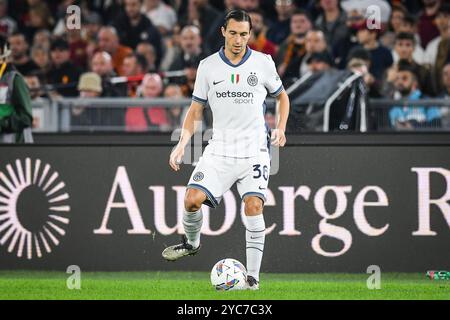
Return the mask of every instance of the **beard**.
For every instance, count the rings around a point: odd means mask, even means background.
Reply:
[[[406,98],[407,97],[411,94],[411,88],[400,87],[399,89],[398,87],[398,92],[400,93],[402,97]]]

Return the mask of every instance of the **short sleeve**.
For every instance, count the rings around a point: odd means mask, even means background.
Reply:
[[[266,89],[267,89],[271,96],[275,97],[277,96],[284,90],[282,82],[277,72],[275,64],[273,60],[270,55],[266,55],[268,59],[267,64],[267,69],[265,85]]]
[[[197,70],[196,78],[194,86],[194,90],[192,96],[192,100],[202,104],[206,104],[207,102],[208,93],[209,89],[209,86],[206,75],[206,70],[204,66],[204,61],[201,61]]]

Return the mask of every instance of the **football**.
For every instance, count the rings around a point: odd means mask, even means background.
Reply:
[[[247,273],[246,269],[243,264],[234,259],[228,258],[218,261],[214,266],[211,271],[211,282],[215,289],[219,291],[240,290],[245,288],[246,284]]]

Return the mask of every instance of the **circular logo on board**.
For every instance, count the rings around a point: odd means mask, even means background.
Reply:
[[[247,79],[248,84],[251,86],[256,86],[258,83],[258,79],[255,73],[251,73]]]
[[[48,164],[43,163],[38,159],[33,162],[28,157],[23,163],[19,159],[15,160],[15,165],[7,164],[5,173],[0,171],[0,246],[4,246],[9,253],[14,253],[20,258],[25,257],[30,260],[34,257],[41,258],[44,253],[51,253],[52,249],[59,245],[61,237],[67,234],[65,230],[69,222],[70,207],[67,203],[69,196],[65,190],[66,184],[59,179],[59,174]]]
[[[197,181],[201,181],[204,177],[204,174],[202,172],[198,172],[194,175],[193,180],[199,182]]]

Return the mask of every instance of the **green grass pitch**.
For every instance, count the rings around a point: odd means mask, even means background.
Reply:
[[[13,299],[139,299],[216,300],[257,299],[265,300],[298,299],[439,299],[450,300],[450,280],[428,280],[424,274],[408,273],[383,273],[381,277],[381,290],[368,290],[366,283],[369,274],[349,274],[345,273],[323,274],[262,274],[260,291],[244,291],[216,292],[209,283],[209,274],[205,272],[81,272],[81,290],[68,290],[66,283],[67,279],[70,275],[62,272],[14,271],[0,271],[0,300]]]

